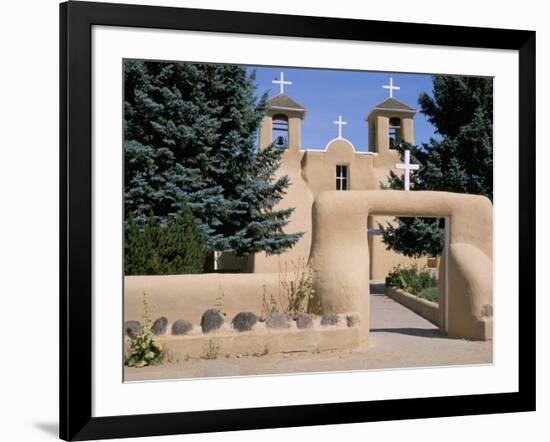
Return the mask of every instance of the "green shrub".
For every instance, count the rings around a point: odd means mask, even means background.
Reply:
[[[437,287],[430,287],[422,290],[417,296],[424,299],[437,303],[439,299],[439,292]]]
[[[131,215],[126,221],[125,230],[125,275],[155,275],[197,273],[203,272],[207,251],[205,242],[189,207],[185,203],[175,217],[170,218],[163,224],[156,218],[151,216],[143,226],[136,222]]]
[[[166,357],[166,351],[155,336],[152,327],[152,323],[149,317],[148,305],[145,292],[143,298],[143,323],[136,336],[132,338],[127,336],[126,341],[127,347],[125,357],[125,366],[141,368],[150,365],[160,365]]]
[[[385,281],[386,286],[390,286],[399,288],[407,292],[418,296],[422,293],[425,292],[423,297],[429,296],[433,297],[434,293],[431,289],[436,289],[435,293],[437,293],[438,282],[434,275],[428,270],[424,269],[420,269],[416,263],[415,263],[407,267],[398,265],[391,270]]]

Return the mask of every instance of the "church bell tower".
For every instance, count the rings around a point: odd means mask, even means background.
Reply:
[[[262,149],[273,143],[278,147],[285,150],[283,157],[287,159],[294,158],[299,160],[300,156],[301,142],[301,123],[306,114],[305,108],[294,100],[284,93],[284,86],[292,84],[290,81],[284,81],[284,72],[281,72],[279,80],[273,80],[273,84],[280,84],[280,93],[268,100],[266,113],[261,124],[259,145],[261,150]]]
[[[369,137],[369,151],[376,153],[383,154],[393,150],[394,146],[402,140],[414,145],[414,127],[413,120],[416,110],[393,97],[393,91],[401,89],[393,84],[393,78],[390,78],[390,84],[382,86],[390,91],[388,98],[374,107],[369,113],[365,119],[368,123]]]

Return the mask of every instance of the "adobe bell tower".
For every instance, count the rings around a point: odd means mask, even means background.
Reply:
[[[413,120],[416,110],[393,97],[393,91],[401,88],[393,85],[393,78],[390,78],[390,84],[382,87],[388,89],[390,96],[385,100],[377,105],[370,111],[365,120],[367,121],[369,134],[369,151],[376,153],[383,154],[391,151],[398,142],[405,141],[414,145],[414,124]]]
[[[301,147],[301,123],[306,114],[306,109],[283,92],[285,85],[290,85],[293,83],[284,80],[284,73],[281,71],[279,80],[273,80],[273,84],[280,84],[280,90],[279,94],[269,99],[265,115],[262,122],[260,131],[259,146],[262,149],[273,143],[278,147],[285,150],[283,161],[293,158],[299,161],[301,155],[300,151]]]

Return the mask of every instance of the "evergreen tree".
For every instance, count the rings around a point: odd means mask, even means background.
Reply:
[[[125,85],[125,213],[127,218],[131,216],[142,226],[151,212],[160,222],[177,212],[182,202],[186,202],[193,212],[210,251],[227,251],[242,255],[264,251],[270,254],[283,252],[298,241],[302,234],[285,234],[282,229],[288,222],[293,209],[274,210],[274,206],[281,200],[290,181],[286,175],[275,179],[274,174],[281,160],[282,151],[272,146],[258,153],[255,147],[258,129],[266,107],[266,96],[256,99],[253,75],[248,75],[243,67],[230,65],[148,62],[131,60],[124,63]]]
[[[419,98],[421,111],[435,127],[440,139],[431,139],[429,143],[417,147],[402,142],[397,147],[403,160],[403,152],[408,148],[411,152],[411,161],[420,164],[420,169],[411,175],[411,188],[415,190],[435,190],[484,195],[492,200],[493,192],[493,147],[492,138],[493,102],[492,80],[481,78],[441,76],[433,76],[433,98],[424,93]],[[383,240],[388,247],[407,256],[416,257],[428,254],[437,255],[441,253],[444,239],[443,220],[428,218],[398,218],[396,228],[388,224],[387,227],[379,226],[382,230]],[[389,188],[403,189],[403,178],[390,171]]]
[[[201,273],[203,269],[207,251],[205,242],[189,207],[183,203],[179,212],[175,216],[169,217],[163,225],[155,216],[150,216],[142,227],[130,213],[125,226],[125,275],[157,275],[172,274]]]

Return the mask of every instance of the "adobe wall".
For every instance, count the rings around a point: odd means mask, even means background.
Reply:
[[[259,319],[262,314],[262,296],[265,290],[268,304],[272,293],[275,300],[281,305],[280,310],[286,307],[286,298],[281,286],[281,280],[293,281],[293,274],[264,273],[260,274],[200,274],[153,276],[125,276],[124,306],[125,333],[129,333],[129,321],[143,321],[143,293],[147,293],[148,315],[151,322],[164,316],[167,320],[164,331],[159,332],[159,341],[168,349],[170,357],[176,360],[183,360],[189,357],[206,357],[214,351],[216,355],[258,354],[301,351],[315,351],[354,348],[359,345],[360,325],[354,312],[338,316],[336,321],[323,322],[324,317],[310,317],[309,324],[304,324],[290,318],[284,326],[273,326],[268,322],[256,322],[248,331],[239,331],[232,326],[232,319],[240,312],[253,312]],[[209,332],[203,332],[200,319],[206,310],[219,307],[219,297],[223,293],[221,310],[226,313],[224,323],[218,328]],[[192,323],[192,328],[178,335],[172,327],[178,319]]]
[[[178,319],[185,319],[190,321],[195,325],[199,325],[203,312],[215,306],[218,298],[223,294],[223,307],[227,314],[229,320],[238,313],[244,311],[252,311],[259,316],[261,312],[263,291],[277,295],[279,291],[280,274],[272,273],[227,274],[219,273],[203,274],[170,275],[154,276],[125,276],[124,281],[124,320],[142,320],[143,295],[146,291],[151,321],[163,315],[171,321]]]
[[[372,188],[378,188],[377,176],[373,172],[373,163],[375,155],[367,154],[356,154],[351,144],[346,139],[336,139],[329,144],[326,151],[306,151],[302,160],[302,172],[304,179],[314,196],[323,191],[335,189],[336,175],[336,165],[348,165],[350,178],[349,183],[349,190],[362,190]]]

